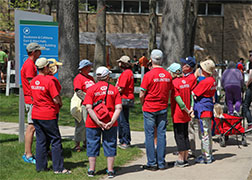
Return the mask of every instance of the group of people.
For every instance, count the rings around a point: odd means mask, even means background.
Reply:
[[[145,143],[147,159],[147,164],[142,168],[150,170],[165,169],[167,112],[169,98],[171,103],[171,111],[174,128],[174,135],[178,151],[178,159],[175,163],[175,166],[182,167],[188,166],[188,152],[190,148],[195,153],[195,141],[189,141],[189,134],[194,135],[194,123],[191,119],[198,119],[201,142],[201,155],[196,158],[196,162],[209,164],[214,161],[212,153],[212,138],[211,129],[214,103],[213,98],[216,91],[216,82],[213,76],[215,65],[214,61],[209,57],[200,62],[200,67],[195,71],[196,62],[194,57],[187,57],[180,60],[182,64],[176,63],[171,64],[167,69],[162,68],[163,54],[161,50],[155,49],[150,54],[151,64],[150,71],[145,74],[142,81],[139,95],[143,113],[144,121]],[[75,119],[75,145],[74,150],[81,151],[81,141],[83,144],[82,148],[86,150],[89,162],[88,176],[91,177],[95,176],[96,157],[99,156],[101,141],[104,150],[104,154],[107,158],[107,173],[110,178],[114,177],[114,162],[117,151],[117,134],[119,141],[119,148],[126,149],[130,146],[131,140],[129,120],[129,114],[130,108],[134,106],[134,78],[132,70],[132,64],[130,58],[126,55],[117,60],[118,66],[122,69],[122,73],[118,79],[115,86],[111,85],[109,81],[111,71],[107,68],[103,66],[97,68],[95,72],[97,79],[97,83],[89,73],[92,67],[92,63],[86,59],[80,61],[78,69],[79,73],[75,78],[73,82],[75,96],[79,97],[81,104],[81,118]],[[25,102],[28,112],[28,126],[25,137],[25,153],[23,156],[24,161],[36,164],[36,171],[47,171],[47,155],[51,145],[53,168],[55,174],[68,174],[72,172],[64,168],[63,163],[61,137],[59,132],[58,123],[59,112],[62,105],[60,94],[61,87],[58,80],[53,76],[57,71],[57,67],[62,64],[53,59],[39,58],[43,49],[38,43],[29,43],[27,47],[28,58],[25,62],[21,70],[21,78],[24,92]],[[35,129],[37,134],[36,149],[36,160],[31,151],[32,140]]]

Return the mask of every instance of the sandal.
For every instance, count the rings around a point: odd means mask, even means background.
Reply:
[[[71,174],[72,172],[71,171],[67,169],[63,169],[62,171],[54,171],[54,174]]]
[[[82,151],[81,150],[80,146],[75,146],[73,149],[73,151],[78,152]]]

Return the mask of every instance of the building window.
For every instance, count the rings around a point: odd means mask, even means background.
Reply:
[[[149,2],[141,2],[141,13],[149,13]]]
[[[139,1],[124,1],[124,12],[133,13],[139,13]]]
[[[208,15],[222,15],[222,5],[220,4],[208,4]]]
[[[206,16],[211,15],[209,16],[214,15],[221,16],[223,15],[222,4],[216,3],[199,3],[198,11],[198,15],[202,15]]]
[[[122,10],[121,5],[121,1],[111,0],[110,1],[106,1],[106,11],[109,12],[121,12],[121,8]]]
[[[88,11],[91,12],[96,12],[97,8],[97,0],[88,0],[88,5],[87,3],[88,7]]]
[[[163,6],[163,0],[158,0],[157,3],[157,8],[156,6],[157,12],[156,10],[157,14],[162,14]]]

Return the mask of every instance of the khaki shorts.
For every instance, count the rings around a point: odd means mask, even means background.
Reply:
[[[31,113],[32,115],[32,106],[34,105],[30,104],[25,104],[25,106],[27,113],[27,120],[28,124],[33,124],[32,118]]]

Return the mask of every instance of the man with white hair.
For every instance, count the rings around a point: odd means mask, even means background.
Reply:
[[[117,128],[118,124],[117,120],[119,116],[122,109],[122,103],[120,94],[117,88],[112,85],[108,84],[109,76],[110,72],[106,67],[102,66],[96,69],[96,73],[98,82],[94,85],[88,89],[83,103],[86,107],[88,114],[86,122],[86,130],[87,150],[87,154],[89,161],[89,168],[87,173],[89,177],[93,177],[95,173],[96,157],[99,156],[101,140],[102,135],[102,145],[104,150],[104,154],[107,158],[107,169],[108,177],[110,178],[114,177],[115,171],[114,173],[113,166],[116,154],[117,138]]]
[[[161,66],[163,58],[163,54],[161,50],[155,49],[151,52],[152,68],[151,70],[145,74],[141,85],[141,89],[139,97],[142,105],[143,114],[144,118],[145,140],[147,159],[147,165],[143,166],[144,169],[150,170],[165,169],[166,134],[167,116],[167,110],[170,91],[172,88],[172,78],[170,73],[168,72]],[[157,147],[155,151],[154,143],[154,134],[155,126],[157,129]]]

